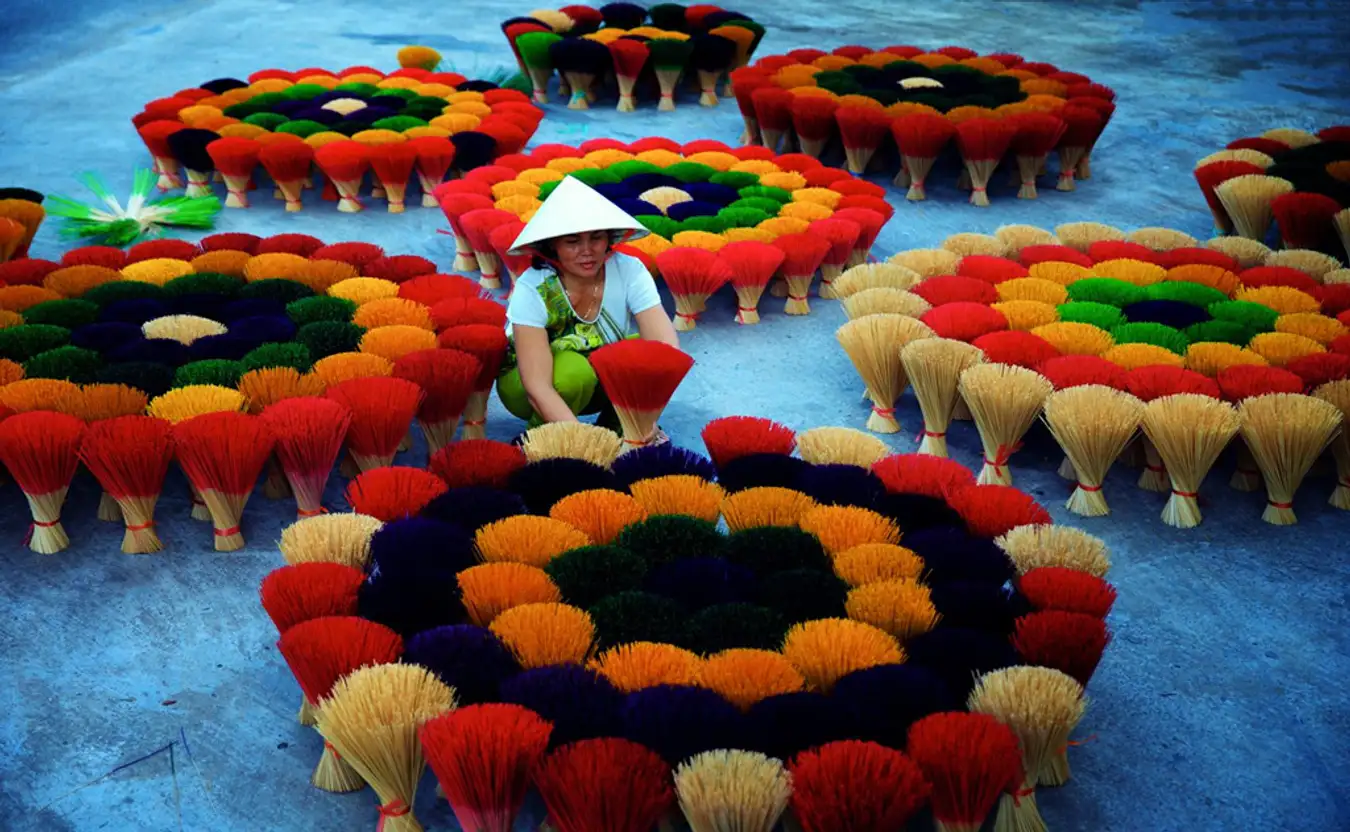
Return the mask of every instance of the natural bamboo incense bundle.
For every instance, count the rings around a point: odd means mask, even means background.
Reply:
[[[426,765],[417,731],[428,721],[455,708],[454,692],[429,671],[417,665],[384,664],[358,669],[335,683],[330,696],[322,701],[317,716],[317,729],[351,767],[374,789],[380,801],[378,826],[381,832],[419,832],[422,828],[412,813],[418,783]]]
[[[792,792],[792,782],[781,761],[757,752],[738,750],[716,750],[698,754],[680,765],[675,771],[674,784],[680,809],[693,832],[773,832],[786,809]]]
[[[906,749],[932,787],[931,802],[937,832],[978,832],[1003,793],[1013,784],[1021,780],[1022,759],[1017,735],[996,718],[983,713],[943,712],[923,717],[910,727]]]
[[[417,385],[425,393],[415,416],[427,440],[428,454],[433,455],[452,441],[481,371],[481,365],[477,358],[455,349],[437,349],[413,352],[398,359],[394,364],[393,375]]]
[[[936,337],[915,341],[901,348],[900,356],[904,371],[915,392],[924,420],[923,431],[918,453],[942,457],[947,457],[947,431],[958,401],[959,380],[965,370],[983,361],[983,355],[979,349],[961,341]]]
[[[602,386],[615,408],[623,430],[625,445],[631,448],[650,444],[657,431],[657,421],[695,361],[679,349],[656,341],[624,340],[596,349],[589,357]]]
[[[267,427],[259,418],[242,413],[225,411],[197,416],[173,425],[175,453],[185,473],[209,510],[214,528],[215,551],[234,551],[244,547],[240,524],[243,510],[266,461],[272,452],[274,439]]]
[[[1145,408],[1141,423],[1145,434],[1152,443],[1161,457],[1171,481],[1171,494],[1162,514],[1164,523],[1180,528],[1192,528],[1201,522],[1198,499],[1200,485],[1219,454],[1237,432],[1240,424],[1239,414],[1231,405],[1208,396],[1196,394],[1177,394],[1153,400]]]
[[[842,304],[846,315],[850,320],[873,314],[898,314],[916,318],[920,317],[932,308],[928,302],[917,294],[893,288],[876,288],[855,293],[844,299]]]
[[[956,125],[956,140],[972,185],[971,204],[981,207],[989,207],[987,187],[995,168],[1007,151],[1017,131],[1016,125],[1008,120],[975,118],[963,121]]]
[[[1263,240],[1273,221],[1272,203],[1277,197],[1294,191],[1294,185],[1286,179],[1264,175],[1247,174],[1228,179],[1215,187],[1215,193],[1233,223],[1236,234],[1256,240]]]
[[[752,241],[730,243],[717,252],[718,259],[724,263],[730,272],[730,281],[737,295],[737,323],[750,325],[759,323],[758,302],[765,288],[783,262],[784,256],[782,250],[768,243]]]
[[[930,788],[918,766],[901,752],[872,742],[842,739],[797,754],[790,765],[793,791],[790,801],[793,815],[805,832],[831,832],[856,829],[902,829],[929,797]]]
[[[1016,735],[1021,746],[1023,782],[1001,797],[994,828],[1000,832],[1016,830],[1042,830],[1046,828],[1036,804],[1035,789],[1038,772],[1067,746],[1069,735],[1082,717],[1087,705],[1081,684],[1059,671],[1040,667],[1012,667],[985,674],[977,682],[968,704],[972,712],[990,715],[1009,727]]]
[[[872,411],[867,420],[866,429],[879,433],[896,433],[901,427],[894,415],[895,402],[899,399],[908,383],[905,366],[901,363],[901,354],[907,344],[932,336],[932,330],[916,319],[901,315],[878,314],[860,317],[850,321],[838,329],[835,335],[866,386],[867,396],[872,402]]]
[[[69,540],[60,522],[60,514],[70,484],[79,462],[78,455],[85,430],[84,422],[74,416],[43,410],[34,410],[10,416],[0,422],[0,460],[24,493],[32,514],[32,522],[24,542],[31,550],[41,554],[55,554],[69,546]]]
[[[1313,395],[1337,408],[1342,413],[1342,428],[1332,442],[1331,447],[1337,471],[1337,484],[1328,501],[1334,507],[1340,509],[1350,509],[1350,433],[1346,429],[1346,420],[1350,418],[1350,380],[1337,380],[1322,384],[1313,391]]]
[[[1136,433],[1145,404],[1133,396],[1104,385],[1084,385],[1054,392],[1046,398],[1042,417],[1076,472],[1076,486],[1065,507],[1082,516],[1102,516],[1110,512],[1101,488],[1107,471]]]
[[[479,371],[465,405],[463,439],[477,439],[485,437],[488,399],[505,357],[509,344],[501,326],[481,324],[472,324],[453,327],[442,332],[438,339],[440,349],[459,350],[475,358],[479,364]]]
[[[1012,485],[1012,476],[1007,466],[1008,460],[1040,412],[1046,398],[1053,390],[1051,383],[1041,375],[1025,368],[1004,364],[980,364],[963,371],[958,384],[958,391],[972,413],[984,447],[984,465],[977,480],[979,484]]]
[[[956,133],[956,126],[944,117],[935,113],[918,112],[900,116],[892,122],[891,129],[900,151],[903,165],[894,182],[898,186],[908,186],[906,200],[919,201],[926,199],[924,183],[937,158]]]
[[[91,425],[80,446],[80,459],[104,487],[105,495],[115,500],[126,529],[121,550],[129,554],[147,554],[162,550],[162,544],[155,530],[154,511],[173,452],[170,423],[161,419],[136,415],[125,415],[99,421]]]
[[[533,428],[526,432],[521,448],[529,462],[561,458],[581,460],[603,468],[608,468],[622,452],[622,442],[614,432],[592,424],[576,422],[572,423],[547,423]]]
[[[340,196],[338,210],[345,213],[353,213],[363,210],[359,195],[363,178],[370,166],[369,151],[366,146],[354,141],[335,142],[319,147],[315,152],[315,162],[336,187]]]
[[[1294,394],[1275,393],[1244,399],[1238,407],[1243,438],[1262,473],[1266,485],[1267,504],[1261,519],[1275,525],[1291,525],[1297,522],[1292,506],[1294,495],[1311,466],[1332,441],[1342,426],[1342,413],[1334,404],[1317,397]]]
[[[412,382],[399,378],[371,377],[354,379],[329,386],[325,393],[327,397],[345,406],[352,415],[347,437],[349,454],[361,472],[390,465],[424,397],[422,389]]]
[[[828,241],[807,233],[780,235],[773,243],[785,253],[784,262],[779,271],[787,287],[787,297],[785,313],[791,315],[804,315],[810,312],[807,298],[811,282],[832,247]]]
[[[676,311],[674,322],[676,330],[687,331],[695,328],[698,315],[706,308],[706,299],[731,279],[732,274],[728,266],[717,257],[716,253],[697,248],[675,247],[662,252],[656,258],[658,269],[675,299]]]
[[[351,415],[344,405],[331,399],[310,397],[297,397],[279,401],[264,408],[260,415],[275,439],[275,454],[296,501],[298,518],[315,517],[323,512],[322,499],[329,476],[336,461],[351,421]]]
[[[619,98],[617,112],[634,112],[636,108],[636,97],[635,92],[639,78],[650,57],[650,49],[643,41],[622,38],[607,45],[618,87]]]
[[[245,208],[249,206],[247,192],[252,182],[252,174],[258,163],[262,145],[252,139],[237,137],[224,137],[211,142],[206,146],[206,150],[225,181],[227,192],[225,207],[238,208]]]
[[[798,435],[798,452],[802,459],[813,465],[850,465],[866,469],[887,455],[890,448],[881,440],[851,428],[833,427],[819,427],[804,432]]]

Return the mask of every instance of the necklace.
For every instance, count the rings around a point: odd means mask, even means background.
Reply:
[[[603,292],[604,278],[600,276],[598,279],[588,282],[579,287],[569,287],[568,291],[574,312],[582,319],[586,321],[593,321],[598,313]]]

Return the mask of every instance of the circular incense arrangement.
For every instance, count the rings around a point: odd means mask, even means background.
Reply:
[[[1265,243],[1281,242],[1287,248],[1315,250],[1344,259],[1350,255],[1350,126],[1327,127],[1315,133],[1293,128],[1276,128],[1254,137],[1244,137],[1230,142],[1225,149],[1205,157],[1195,164],[1194,175],[1220,231]]]
[[[797,149],[814,157],[842,158],[853,173],[898,169],[894,184],[908,188],[907,200],[926,200],[933,169],[947,157],[958,162],[957,188],[970,192],[970,203],[986,207],[994,171],[1006,158],[1019,198],[1036,199],[1038,177],[1048,174],[1047,159],[1053,154],[1058,158],[1057,191],[1074,191],[1076,180],[1089,179],[1092,150],[1115,111],[1115,92],[1083,75],[1007,53],[979,56],[974,50],[951,46],[928,52],[913,46],[870,47],[842,46],[829,53],[813,48],[762,58],[732,73],[735,95],[747,127],[741,140],[773,149]]]
[[[665,2],[648,9],[629,3],[612,3],[602,7],[568,6],[558,11],[541,9],[500,24],[522,72],[530,78],[536,103],[547,103],[551,76],[558,73],[558,93],[567,99],[569,109],[587,109],[601,98],[611,96],[607,80],[613,78],[618,112],[636,112],[641,104],[655,100],[657,111],[674,111],[681,78],[696,79],[699,105],[710,107],[718,105],[718,82],[731,71],[746,64],[765,34],[765,28],[740,12],[728,11],[711,4],[687,6]]]
[[[535,132],[544,115],[524,93],[485,81],[470,81],[458,74],[408,66],[387,75],[371,67],[352,67],[336,73],[321,69],[259,70],[244,80],[223,77],[148,103],[132,120],[153,159],[160,191],[186,187],[187,196],[210,195],[213,176],[226,183],[226,207],[248,207],[256,169],[263,168],[289,212],[301,210],[303,190],[313,187],[315,166],[325,181],[322,196],[347,212],[360,210],[363,181],[370,172],[373,197],[387,199],[390,212],[402,212],[411,180],[419,182],[425,207],[435,205],[431,193],[444,178],[489,164],[497,156],[519,152]]]
[[[1350,447],[1340,429],[1350,398],[1350,274],[1333,258],[1312,251],[1279,251],[1239,238],[1217,238],[1204,245],[1178,230],[1145,228],[1129,233],[1098,223],[1069,223],[1052,232],[1030,226],[1004,226],[993,235],[954,234],[939,248],[900,252],[884,264],[845,273],[835,286],[851,319],[837,334],[874,402],[869,429],[896,432],[895,402],[911,384],[924,418],[922,452],[945,456],[947,431],[960,408],[974,421],[984,449],[983,483],[1012,483],[1009,459],[1039,418],[1067,455],[1060,474],[1078,483],[1067,507],[1087,517],[1109,513],[1101,482],[1117,457],[1143,465],[1139,487],[1170,494],[1163,521],[1186,529],[1201,522],[1197,493],[1206,473],[1231,443],[1236,461],[1231,487],[1245,492],[1265,488],[1269,500],[1263,518],[1274,524],[1294,523],[1293,496],[1315,461],[1330,448],[1339,474],[1331,505],[1350,508]]]
[[[1086,708],[1084,690],[1111,637],[1104,620],[1114,601],[1106,547],[1091,535],[1055,525],[1036,501],[1010,487],[977,485],[960,465],[922,455],[890,455],[866,434],[836,427],[794,432],[766,419],[726,416],[702,431],[709,456],[667,445],[625,452],[596,439],[602,428],[552,424],[528,432],[522,448],[486,440],[453,444],[432,460],[431,470],[387,468],[365,472],[347,488],[353,512],[298,521],[281,536],[284,565],[262,580],[261,603],[280,631],[280,649],[305,694],[300,721],[314,726],[326,742],[312,783],[335,793],[374,786],[382,824],[409,814],[427,761],[464,829],[509,829],[533,787],[559,832],[591,832],[622,804],[633,829],[646,829],[678,806],[696,827],[704,812],[746,818],[746,829],[772,829],[787,810],[809,830],[860,829],[883,815],[895,829],[924,806],[950,828],[975,828],[991,814],[1039,823],[1033,793],[1071,778],[1066,743]],[[695,784],[733,763],[735,792],[704,794]],[[380,714],[391,735],[375,738],[348,711],[355,703]],[[480,773],[509,763],[519,773],[509,787]],[[586,806],[573,806],[559,780],[594,796]],[[414,704],[429,697],[439,704],[423,713]]]

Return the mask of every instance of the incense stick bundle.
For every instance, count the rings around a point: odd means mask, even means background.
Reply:
[[[689,39],[679,40],[668,37],[661,37],[649,41],[650,59],[660,90],[659,111],[673,111],[675,107],[674,95],[680,78],[693,53],[693,44]]]
[[[732,69],[737,57],[737,46],[734,41],[722,36],[710,33],[695,36],[691,38],[692,49],[690,57],[690,66],[697,74],[697,78],[701,92],[699,102],[701,106],[714,107],[719,103],[716,89],[719,78]]]
[[[206,150],[207,145],[220,138],[219,134],[209,130],[186,128],[174,132],[167,137],[168,145],[175,159],[182,165],[187,177],[185,196],[189,198],[212,196],[211,180],[212,174],[215,170],[214,162]]]
[[[477,261],[475,257],[472,243],[460,223],[462,216],[472,211],[482,209],[490,209],[494,206],[492,200],[477,194],[463,193],[452,193],[440,197],[438,203],[450,226],[456,243],[455,259],[452,268],[457,273],[477,270]]]
[[[340,196],[338,210],[345,213],[352,213],[364,210],[359,195],[363,178],[370,166],[369,151],[365,145],[354,141],[336,141],[318,148],[315,152],[315,162],[327,177],[332,181]]]
[[[1345,510],[1350,508],[1350,432],[1346,428],[1347,420],[1350,420],[1350,380],[1338,380],[1322,384],[1313,391],[1313,395],[1337,408],[1342,413],[1342,428],[1333,441],[1331,447],[1337,471],[1337,484],[1328,501],[1333,507]]]
[[[301,197],[315,158],[314,148],[305,142],[274,142],[264,145],[258,154],[258,159],[283,196],[287,213],[302,210]]]
[[[831,216],[811,223],[806,233],[821,237],[831,245],[820,266],[821,280],[817,295],[823,299],[832,299],[836,296],[832,287],[833,281],[839,278],[853,254],[854,248],[861,234],[861,227],[856,223]]]
[[[78,455],[85,429],[84,423],[78,418],[54,411],[34,410],[10,416],[0,422],[0,460],[23,492],[32,513],[32,522],[24,542],[31,550],[40,554],[54,554],[68,547],[69,539],[60,521],[60,513],[79,461]]]
[[[866,396],[872,401],[872,411],[866,422],[866,429],[878,433],[897,433],[901,428],[895,417],[895,402],[899,399],[908,383],[905,366],[900,359],[903,351],[910,342],[933,337],[932,330],[914,318],[902,315],[878,314],[855,318],[838,329],[836,337],[866,386]]]
[[[641,41],[621,38],[608,45],[619,92],[617,112],[634,112],[636,108],[636,97],[635,92],[638,80],[650,56],[650,51],[646,44]]]
[[[393,375],[420,386],[424,395],[416,413],[416,419],[426,439],[429,455],[433,455],[452,441],[480,373],[482,364],[474,357],[457,349],[438,349],[413,352],[398,359],[394,364]]]
[[[1335,405],[1320,398],[1296,394],[1275,393],[1246,399],[1238,406],[1242,436],[1262,473],[1266,485],[1267,505],[1262,515],[1263,521],[1276,525],[1291,525],[1297,522],[1293,509],[1293,499],[1299,486],[1314,462],[1328,446],[1342,427],[1342,413]]]
[[[1228,179],[1215,187],[1215,193],[1231,220],[1236,234],[1256,240],[1263,240],[1273,221],[1273,211],[1272,204],[1275,198],[1293,191],[1295,186],[1286,179],[1265,175],[1247,174]]]
[[[1009,120],[999,119],[974,118],[960,122],[956,127],[956,140],[972,185],[970,203],[979,207],[989,207],[987,187],[995,169],[1007,150],[1017,132],[1017,126]]]
[[[662,252],[656,256],[658,269],[675,299],[676,311],[674,322],[675,330],[688,331],[695,328],[698,316],[706,307],[706,299],[731,279],[732,273],[728,267],[715,253],[702,249],[686,247],[675,247]]]
[[[657,432],[657,421],[695,361],[677,348],[658,341],[628,339],[609,344],[592,352],[588,358],[605,392],[615,407],[623,432],[623,442],[630,448],[649,445]]]
[[[972,413],[984,448],[983,467],[977,479],[978,484],[1012,485],[1012,475],[1006,464],[1040,412],[1045,400],[1053,390],[1053,385],[1041,375],[1029,369],[1007,364],[980,364],[962,371],[958,385],[958,391]]]
[[[1211,397],[1198,394],[1177,394],[1156,399],[1146,405],[1141,421],[1143,431],[1162,459],[1171,482],[1171,493],[1162,514],[1164,523],[1179,528],[1192,528],[1202,521],[1197,495],[1204,478],[1223,449],[1237,432],[1241,421],[1237,411],[1229,404]]]
[[[479,370],[464,407],[463,416],[464,420],[463,439],[485,438],[488,401],[493,386],[502,366],[509,344],[502,327],[497,325],[471,324],[448,328],[439,335],[438,344],[441,349],[458,350],[471,356],[478,361]]]
[[[959,379],[965,370],[984,361],[983,352],[970,344],[952,339],[934,337],[909,344],[900,350],[901,360],[922,412],[924,423],[918,453],[947,458],[947,432],[959,399],[958,393]]]
[[[816,236],[805,233],[780,235],[773,243],[785,253],[784,261],[779,273],[787,287],[787,299],[784,311],[790,315],[809,315],[808,295],[812,279],[831,249],[829,242]]]
[[[609,50],[603,43],[583,38],[567,38],[553,43],[549,49],[549,57],[556,69],[562,74],[571,90],[568,109],[589,109],[589,103],[593,95],[591,90],[598,77],[602,77],[612,62]]]
[[[835,116],[845,153],[847,169],[857,175],[862,175],[889,132],[890,118],[882,111],[867,107],[842,106],[836,111]]]
[[[978,832],[1008,785],[1021,780],[1022,759],[1016,735],[1005,725],[990,715],[954,712],[941,712],[924,717],[913,724],[909,730],[906,751],[920,767],[933,788],[932,807],[937,832]]]
[[[783,262],[784,254],[782,250],[768,243],[752,241],[727,244],[717,252],[718,258],[725,264],[731,275],[730,279],[737,296],[736,323],[750,325],[759,323],[758,303],[766,287]]]
[[[780,761],[757,752],[738,750],[715,750],[699,754],[682,763],[675,771],[674,784],[680,810],[694,832],[773,832],[787,807],[792,791],[791,779]]]
[[[185,473],[209,510],[213,524],[216,551],[234,551],[245,547],[240,521],[245,506],[274,445],[274,438],[261,418],[243,413],[226,411],[197,416],[174,425],[173,432],[176,455]]]
[[[367,153],[372,171],[384,189],[389,213],[403,213],[405,209],[405,197],[407,188],[418,160],[417,149],[406,142],[396,142],[368,146]]]
[[[384,377],[354,379],[329,386],[324,395],[345,406],[352,416],[347,436],[349,454],[361,472],[391,465],[425,394],[422,389],[408,380]]]
[[[902,158],[902,166],[894,181],[897,186],[909,185],[906,200],[919,201],[926,199],[924,183],[937,158],[956,132],[956,126],[943,116],[933,113],[909,113],[894,120],[891,128]]]
[[[1102,116],[1094,110],[1085,107],[1067,106],[1059,113],[1065,124],[1065,130],[1060,139],[1058,147],[1059,173],[1056,189],[1062,191],[1075,191],[1074,179],[1078,166],[1105,126]]]
[[[206,146],[206,150],[225,181],[227,192],[225,207],[238,208],[245,208],[249,206],[247,192],[252,183],[252,174],[258,163],[263,145],[252,139],[237,137],[224,137],[211,142]]]
[[[526,72],[533,86],[533,100],[540,104],[548,103],[548,83],[553,71],[551,52],[552,45],[561,40],[560,36],[551,32],[531,31],[520,35],[514,40],[514,45],[522,60]]]
[[[1076,486],[1065,507],[1082,517],[1102,516],[1110,513],[1101,487],[1109,468],[1138,430],[1145,404],[1135,397],[1105,385],[1084,385],[1057,391],[1046,398],[1042,417],[1076,472]]]
[[[311,397],[297,397],[279,401],[264,408],[260,415],[275,438],[275,454],[296,502],[298,520],[323,514],[322,496],[351,422],[351,415],[344,405],[331,399]]]
[[[161,551],[163,546],[155,531],[154,512],[173,453],[171,426],[167,421],[148,416],[128,415],[99,421],[91,425],[82,442],[79,454],[81,460],[103,486],[105,493],[115,500],[126,528],[121,551],[130,554],[145,554]]]
[[[1048,113],[1028,113],[1015,118],[1016,132],[1011,143],[1011,148],[1016,160],[1020,186],[1017,197],[1024,199],[1037,199],[1036,177],[1045,166],[1045,160],[1063,136],[1067,126],[1062,118]]]

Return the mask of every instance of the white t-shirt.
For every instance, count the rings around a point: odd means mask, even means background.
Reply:
[[[605,283],[600,309],[593,320],[587,321],[577,316],[564,289],[560,300],[582,324],[595,325],[586,329],[599,332],[604,343],[611,343],[627,336],[633,328],[633,316],[660,305],[661,301],[653,278],[639,259],[617,252],[605,263]],[[514,324],[548,329],[549,309],[539,288],[554,274],[551,270],[530,268],[521,274],[513,288],[507,308],[507,335],[511,335]],[[551,340],[556,334],[550,331]]]

